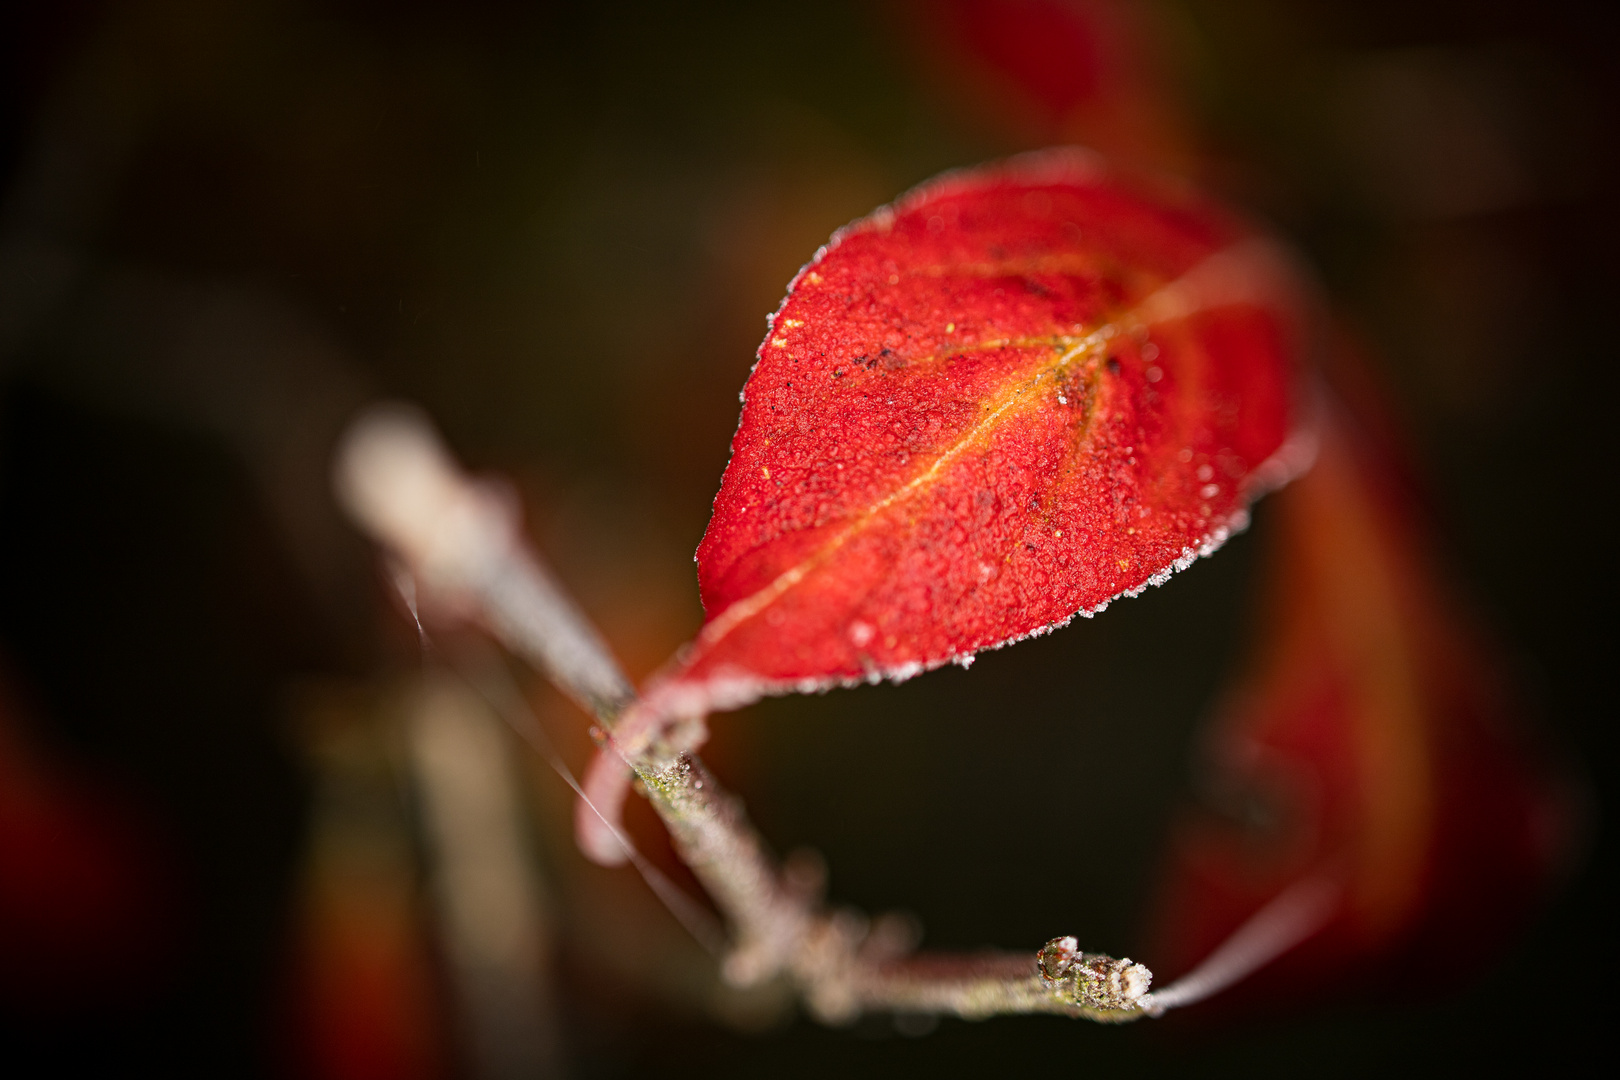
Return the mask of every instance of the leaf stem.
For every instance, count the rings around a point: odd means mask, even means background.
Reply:
[[[1054,1013],[1114,1022],[1142,1017],[1151,975],[1143,965],[1079,951],[1074,938],[1056,938],[1040,951],[955,955],[912,953],[916,934],[905,919],[872,918],[824,904],[821,874],[803,859],[781,866],[745,813],[742,802],[720,785],[691,748],[701,741],[701,731],[667,732],[622,747],[612,736],[612,723],[635,702],[634,692],[597,632],[525,544],[511,504],[460,471],[421,412],[402,406],[379,406],[354,421],[338,452],[334,477],[340,498],[356,522],[405,563],[425,602],[478,619],[510,650],[536,664],[555,684],[603,722],[598,739],[619,753],[670,834],[678,854],[703,885],[731,928],[731,947],[723,962],[723,976],[742,988],[785,976],[796,986],[810,1011],[825,1022],[846,1022],[869,1010],[981,1017],[1003,1013]]]
[[[1144,966],[1104,955],[1079,953],[1073,938],[1058,938],[1040,953],[997,952],[974,955],[911,953],[915,935],[902,919],[870,920],[854,910],[828,908],[821,899],[820,876],[784,872],[747,818],[741,802],[717,782],[694,752],[682,752],[671,765],[656,766],[656,751],[629,761],[682,858],[726,917],[734,939],[722,973],[733,985],[750,986],[784,975],[797,986],[811,1012],[827,1023],[845,1023],[868,1011],[944,1014],[976,1019],[1002,1013],[1057,1013],[1110,1022],[1139,1018],[1152,975]],[[1068,954],[1066,962],[1056,966],[1045,962],[1055,945]]]

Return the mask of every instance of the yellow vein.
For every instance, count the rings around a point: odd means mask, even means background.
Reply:
[[[928,485],[996,425],[998,421],[1044,378],[1060,371],[1082,354],[1102,347],[1112,336],[1112,323],[1084,338],[1046,367],[1014,387],[969,431],[936,458],[929,468],[871,506],[812,555],[782,573],[769,584],[751,595],[730,605],[703,629],[699,639],[705,644],[712,644],[725,636],[739,623],[753,616],[799,582],[811,571],[823,563],[878,514]]]
[[[1244,243],[1213,254],[1152,294],[1130,311],[1083,338],[1034,376],[1014,386],[975,426],[936,458],[930,467],[870,507],[814,553],[794,565],[753,594],[731,604],[702,629],[697,643],[709,647],[725,637],[739,624],[760,612],[815,570],[879,514],[931,483],[942,471],[959,458],[1045,377],[1059,372],[1082,355],[1102,349],[1117,333],[1117,324],[1132,321],[1154,323],[1182,318],[1210,307],[1254,299],[1249,289],[1233,291],[1208,287],[1211,277],[1232,273],[1253,257],[1251,244]]]

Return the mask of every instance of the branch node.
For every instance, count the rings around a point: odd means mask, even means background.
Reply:
[[[1037,964],[1042,980],[1055,995],[1083,1008],[1111,1011],[1124,1011],[1140,1009],[1151,984],[1152,975],[1148,968],[1127,958],[1115,959],[1107,955],[1080,952],[1076,937],[1064,936],[1050,940],[1038,953]]]

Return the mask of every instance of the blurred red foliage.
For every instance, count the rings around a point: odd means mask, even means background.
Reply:
[[[1341,341],[1329,371],[1341,393],[1326,424],[1316,465],[1268,505],[1274,544],[1257,648],[1207,737],[1206,795],[1219,811],[1185,815],[1176,834],[1151,956],[1161,977],[1188,970],[1273,897],[1299,880],[1319,876],[1338,884],[1340,901],[1329,923],[1310,939],[1220,1000],[1230,1006],[1261,997],[1297,1001],[1317,990],[1361,984],[1386,997],[1432,992],[1482,969],[1495,955],[1489,947],[1523,926],[1568,860],[1576,813],[1572,795],[1524,723],[1524,712],[1506,666],[1444,582],[1396,431],[1354,348]]]
[[[140,995],[162,982],[173,961],[176,892],[172,878],[173,860],[159,829],[138,800],[88,766],[59,763],[31,741],[12,692],[0,684],[0,995],[9,1007],[32,1013]]]

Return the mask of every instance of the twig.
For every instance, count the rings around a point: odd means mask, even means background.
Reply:
[[[473,1073],[480,1080],[555,1077],[563,1073],[548,973],[551,945],[542,879],[534,859],[523,843],[518,796],[505,734],[482,701],[445,676],[426,680],[411,700],[404,725],[405,743],[419,792],[448,971],[462,1014]]]
[[[613,723],[636,699],[600,637],[527,549],[509,504],[461,473],[418,410],[385,405],[355,420],[339,451],[335,476],[340,497],[358,523],[405,562],[424,593],[483,622],[509,649],[535,662],[563,690],[600,719],[599,741],[616,750],[635,777],[672,837],[676,851],[701,882],[731,927],[732,941],[722,972],[731,984],[747,987],[781,976],[791,979],[816,1017],[842,1023],[870,1010],[980,1017],[1003,1013],[1058,1013],[1112,1022],[1157,1014],[1196,994],[1179,985],[1153,996],[1146,966],[1080,950],[1074,937],[1055,938],[1037,953],[994,953],[954,956],[912,952],[915,935],[901,919],[870,920],[848,909],[828,909],[822,898],[823,875],[803,865],[780,866],[746,816],[741,800],[722,789],[691,748],[702,740],[699,733],[667,731],[621,743],[612,738]],[[1248,942],[1236,967],[1222,968],[1222,986],[1236,980],[1310,933],[1301,919],[1284,920],[1287,940]]]
[[[609,723],[636,697],[633,689],[594,628],[524,543],[514,502],[501,488],[472,481],[451,460],[424,414],[409,405],[391,403],[372,407],[352,421],[336,453],[334,481],[340,501],[359,525],[404,561],[426,596],[463,607],[512,650],[532,662],[578,704]]]
[[[845,1022],[868,1010],[953,1014],[974,1019],[999,1013],[1061,1013],[1110,1020],[1135,1019],[1152,976],[1144,966],[1098,954],[1079,954],[1073,938],[1058,939],[1039,954],[991,953],[976,956],[908,955],[914,936],[907,925],[888,919],[872,924],[854,911],[825,909],[820,896],[821,874],[783,873],[746,817],[739,799],[725,791],[690,751],[662,769],[649,768],[646,760],[630,761],[681,856],[731,922],[735,939],[723,973],[730,982],[744,987],[784,973],[798,986],[812,1012],[827,1022]],[[1066,942],[1067,963],[1042,963],[1056,944],[1062,952]]]

